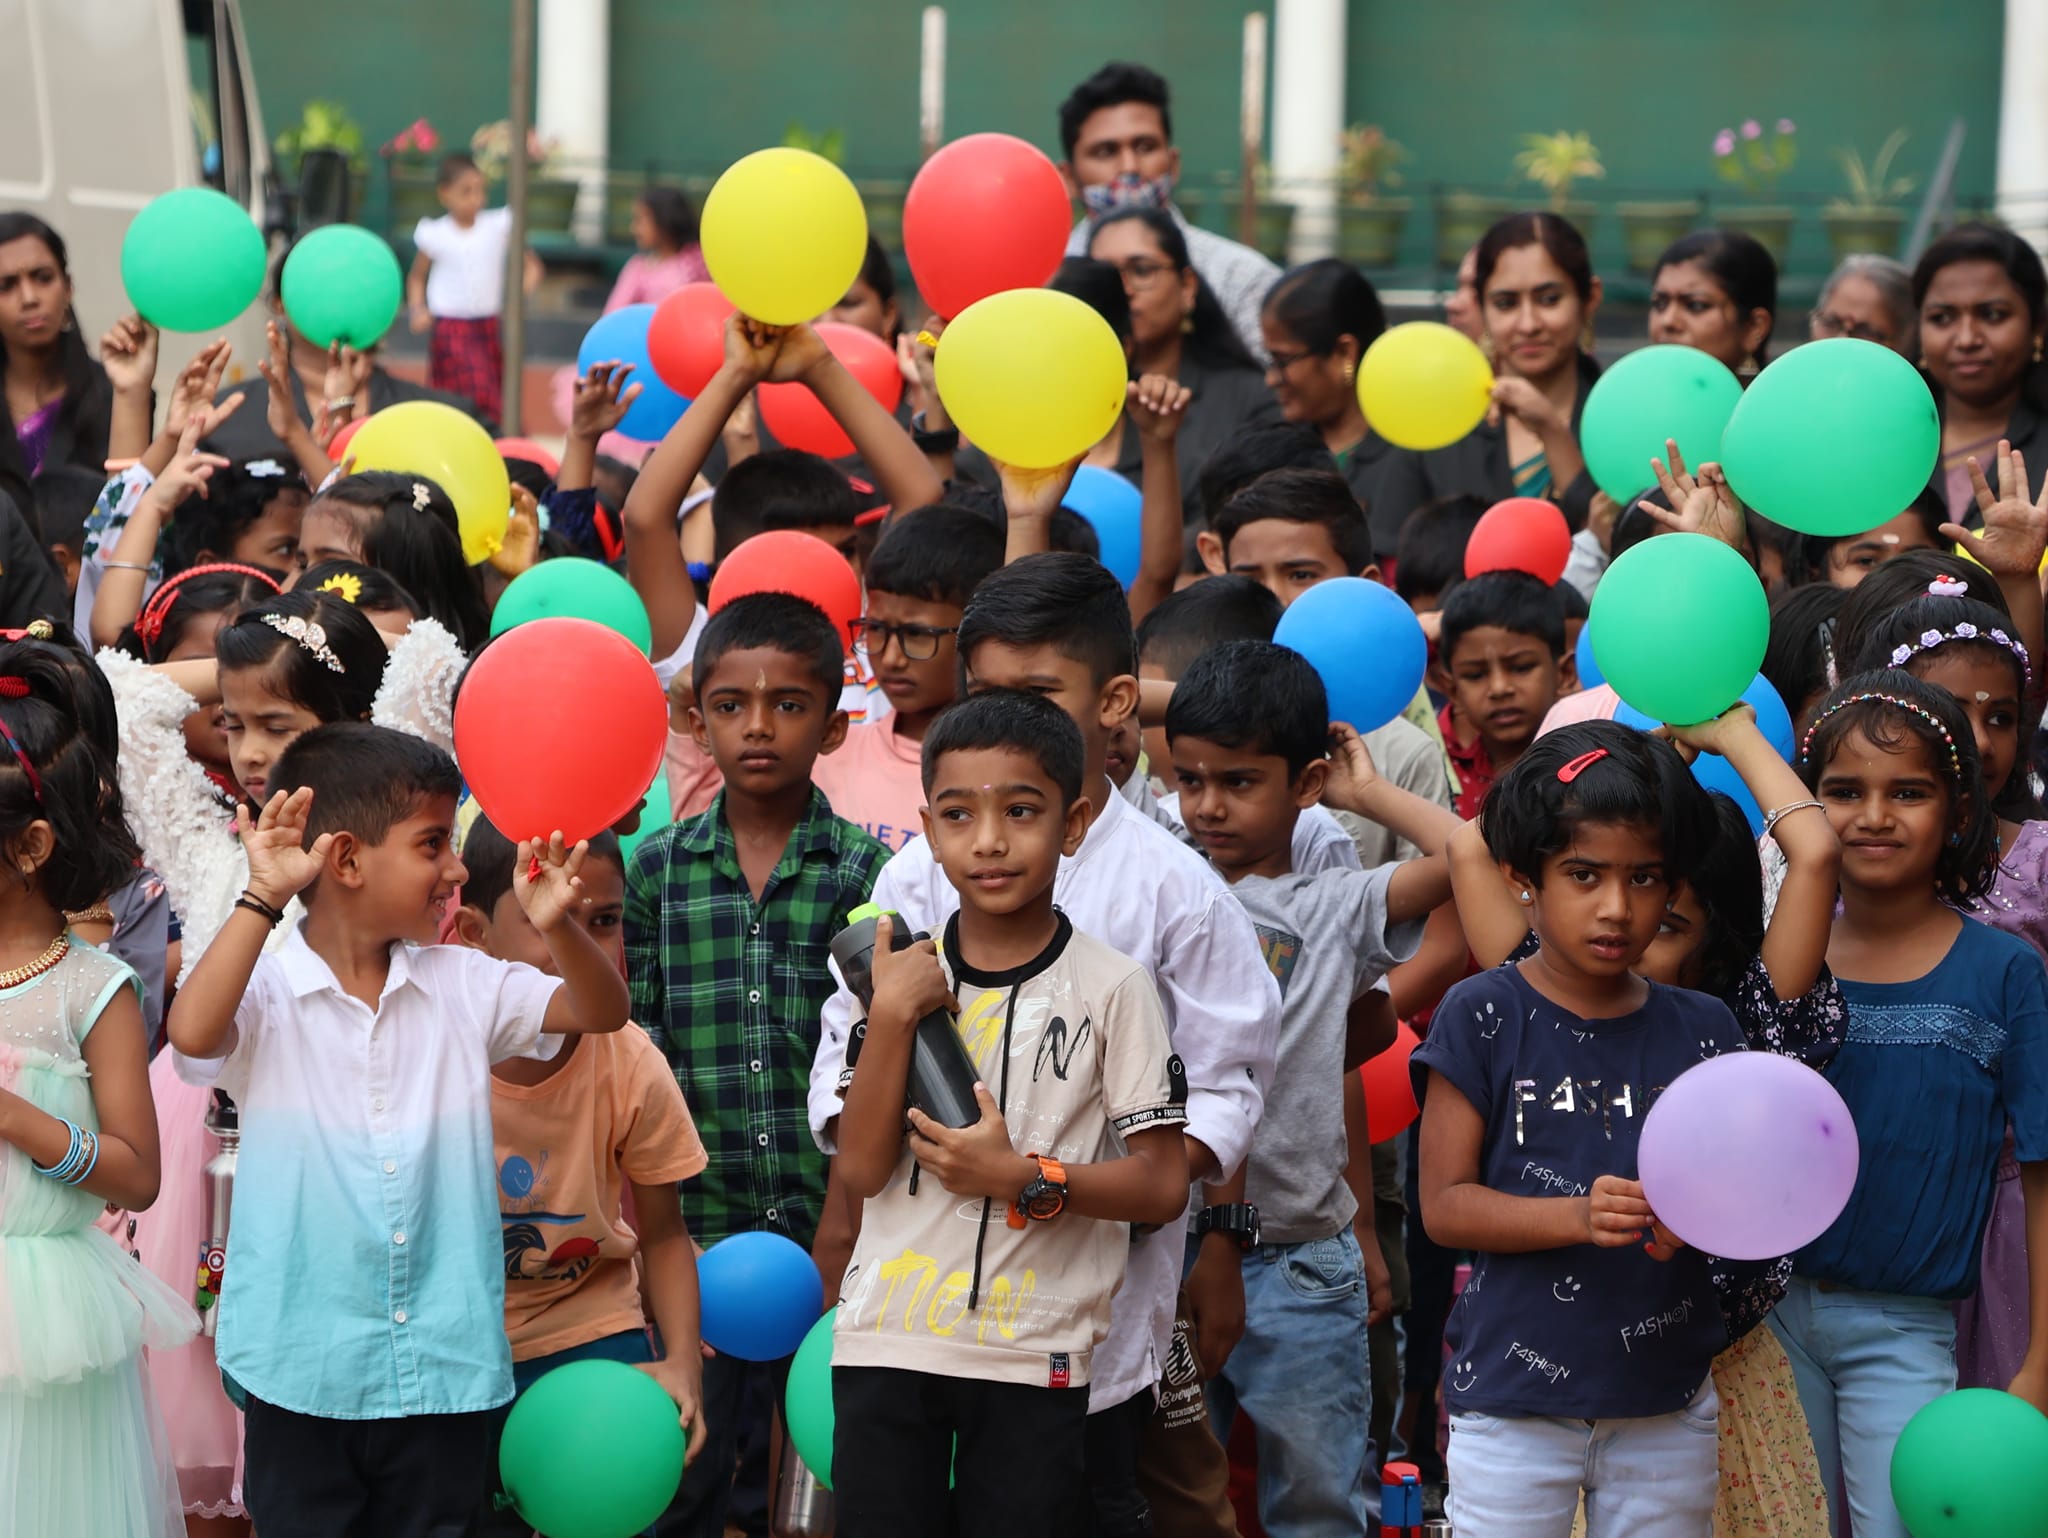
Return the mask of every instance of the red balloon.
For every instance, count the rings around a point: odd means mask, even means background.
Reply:
[[[1548,586],[1561,581],[1571,553],[1571,533],[1561,510],[1553,503],[1536,498],[1517,497],[1504,500],[1490,507],[1474,527],[1465,551],[1465,575],[1469,578],[1491,571],[1512,570],[1531,574]]]
[[[457,758],[466,782],[489,820],[509,839],[544,838],[558,829],[570,843],[601,833],[640,805],[661,764],[668,726],[665,692],[646,656],[634,643],[603,625],[581,618],[551,617],[529,621],[499,636],[470,666],[455,704],[454,730]]]
[[[1007,134],[979,132],[944,146],[922,165],[906,196],[902,224],[904,249],[919,291],[941,316],[950,319],[980,299],[1011,289],[1041,287],[1050,279],[1064,254],[1072,223],[1067,189],[1052,161],[1034,145]]]
[[[834,459],[854,453],[854,443],[808,387],[801,383],[762,384],[758,391],[758,406],[763,427],[783,446]],[[896,355],[890,345],[862,327],[821,320],[814,328],[824,344],[886,412],[895,412],[904,384]]]
[[[1359,1069],[1367,1106],[1367,1128],[1375,1144],[1406,1130],[1421,1114],[1409,1073],[1409,1060],[1420,1040],[1406,1022],[1398,1024],[1395,1043],[1366,1062]]]
[[[367,421],[368,417],[354,419],[345,424],[334,436],[327,447],[326,451],[330,459],[337,465],[341,464],[346,457],[344,452],[348,444]]]
[[[524,437],[504,437],[493,441],[502,458],[523,460],[540,465],[552,480],[560,471],[560,460],[540,444]]]
[[[684,284],[657,305],[649,323],[647,344],[650,361],[661,381],[686,398],[694,399],[708,384],[723,362],[725,323],[735,309],[713,282]]]
[[[863,612],[860,582],[844,555],[822,540],[799,530],[763,532],[744,541],[721,562],[710,584],[708,610],[714,614],[735,598],[763,592],[796,595],[818,606],[840,628],[844,645],[852,646],[852,624]]]

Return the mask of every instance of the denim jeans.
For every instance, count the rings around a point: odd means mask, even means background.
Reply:
[[[1942,1301],[1845,1289],[1827,1290],[1796,1276],[1768,1322],[1786,1350],[1809,1426],[1829,1503],[1831,1530],[1840,1535],[1850,1526],[1839,1507],[1843,1486],[1856,1538],[1908,1538],[1891,1497],[1889,1471],[1894,1446],[1903,1427],[1920,1408],[1957,1387],[1953,1307]]]
[[[1710,1375],[1685,1410],[1661,1416],[1590,1421],[1555,1418],[1508,1418],[1466,1413],[1452,1416],[1448,1460],[1450,1487],[1447,1513],[1460,1538],[1569,1538],[1583,1489],[1589,1538],[1709,1538],[1718,1485],[1718,1400]]]
[[[1206,1385],[1210,1414],[1219,1439],[1226,1442],[1238,1407],[1250,1417],[1257,1431],[1259,1516],[1270,1538],[1354,1538],[1368,1527],[1368,1473],[1376,1475],[1368,1429],[1371,1383],[1367,1328],[1368,1298],[1359,1246],[1348,1228],[1328,1238],[1287,1245],[1264,1245],[1243,1259],[1246,1329],[1220,1376]]]

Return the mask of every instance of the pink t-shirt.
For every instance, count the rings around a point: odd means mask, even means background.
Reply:
[[[811,779],[825,794],[836,815],[859,826],[894,851],[922,833],[920,812],[925,803],[921,777],[921,745],[894,731],[894,715],[850,727],[841,747],[815,761]],[[708,810],[722,783],[716,764],[687,733],[671,732],[668,737],[665,763],[674,816],[679,821]]]
[[[665,257],[639,252],[625,261],[605,308],[606,314],[636,303],[658,304],[678,289],[690,283],[708,281],[709,273],[699,247],[692,245]]]
[[[1620,702],[1619,697],[1611,686],[1601,684],[1560,698],[1545,716],[1537,732],[1539,737],[1563,726],[1593,720],[1610,720],[1615,718]]]

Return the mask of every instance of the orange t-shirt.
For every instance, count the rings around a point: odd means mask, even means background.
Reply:
[[[506,1327],[515,1361],[544,1356],[645,1325],[633,1262],[639,1241],[620,1210],[625,1182],[655,1186],[690,1178],[706,1168],[707,1155],[671,1069],[643,1031],[630,1023],[617,1032],[578,1038],[567,1066],[541,1085],[525,1086],[492,1079],[492,1111],[506,1273]]]

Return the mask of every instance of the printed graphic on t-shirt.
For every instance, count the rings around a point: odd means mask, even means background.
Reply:
[[[537,1164],[516,1153],[504,1159],[498,1170],[505,1270],[507,1280],[574,1280],[582,1276],[600,1256],[599,1241],[584,1232],[564,1233],[586,1223],[587,1213],[559,1213],[547,1210],[547,1151],[540,1152]]]
[[[1084,1016],[1078,1026],[1070,1031],[1067,1020],[1062,1015],[1054,1014],[1047,1023],[1037,1052],[1033,1073],[1033,1083],[1039,1082],[1049,1064],[1058,1080],[1066,1081],[1075,1056],[1087,1041],[1091,1030],[1091,1022]]]
[[[1303,942],[1299,936],[1269,925],[1255,922],[1254,926],[1262,953],[1284,996],[1302,951]]]

